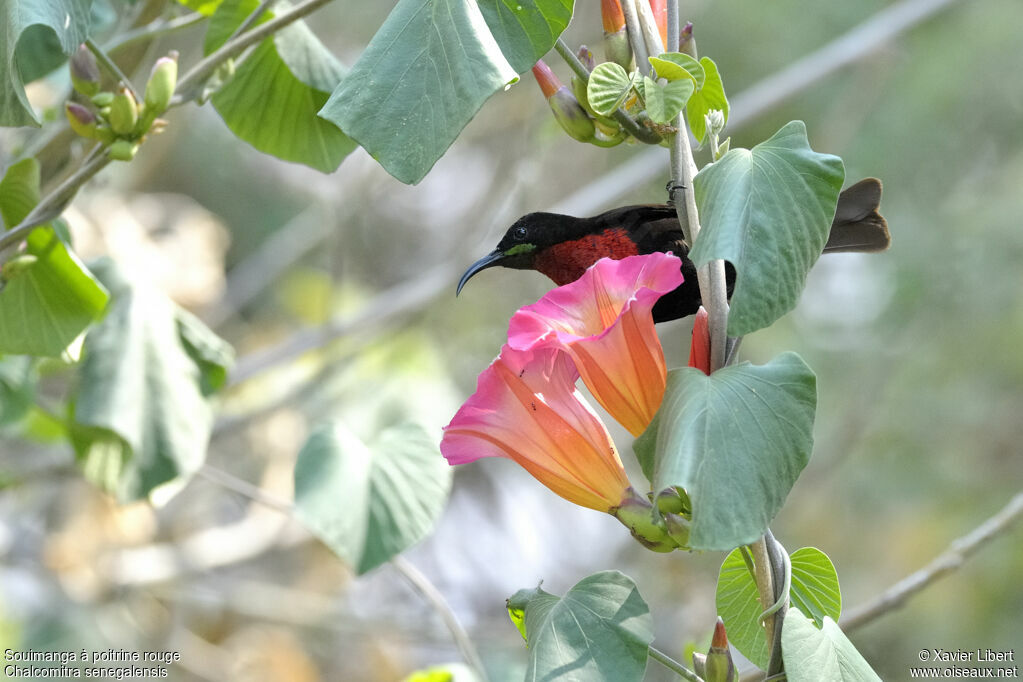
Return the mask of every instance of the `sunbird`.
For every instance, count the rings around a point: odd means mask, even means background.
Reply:
[[[456,294],[460,292],[468,280],[481,271],[494,266],[542,272],[559,286],[577,280],[589,266],[604,257],[615,259],[656,252],[671,252],[681,258],[684,281],[679,287],[660,298],[653,308],[654,322],[674,320],[696,313],[702,303],[694,264],[687,257],[690,247],[684,238],[674,206],[668,203],[618,207],[592,217],[583,218],[546,212],[530,213],[518,219],[506,232],[495,249],[472,264],[460,278]],[[879,213],[882,185],[877,178],[866,178],[840,192],[830,234],[822,253],[883,251],[891,244],[887,221]],[[729,296],[735,281],[735,269],[726,261],[726,274]]]

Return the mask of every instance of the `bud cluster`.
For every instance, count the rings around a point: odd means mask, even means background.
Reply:
[[[602,110],[599,114],[591,105],[588,93],[588,76],[573,75],[570,87],[564,86],[547,64],[540,60],[533,68],[533,73],[545,96],[559,125],[573,139],[603,147],[615,146],[624,141],[633,141],[632,136],[619,122],[620,116],[612,111]],[[630,74],[636,67],[634,51],[630,41],[621,0],[601,0],[604,63],[616,64]],[[621,103],[621,108],[628,114],[638,119],[640,124],[660,132],[643,111],[642,101],[634,94]],[[650,5],[662,38],[666,38],[666,4],[664,0],[646,0]],[[576,56],[588,74],[597,66],[594,54],[586,45],[581,45]],[[679,34],[683,52],[695,53],[695,45],[692,39],[692,24],[688,22]]]
[[[676,488],[667,489],[652,499],[640,497],[630,487],[629,494],[612,513],[620,522],[628,528],[635,539],[641,544],[652,551],[666,553],[679,549],[689,549],[691,507],[684,491]]]
[[[147,83],[142,103],[138,101],[132,89],[124,83],[119,83],[116,91],[101,91],[100,69],[95,57],[86,45],[81,45],[70,60],[69,67],[74,90],[89,100],[87,104],[69,100],[64,107],[71,129],[80,136],[98,141],[107,146],[108,157],[115,160],[131,161],[148,133],[160,133],[166,124],[159,116],[167,110],[174,92],[177,80],[177,51],[157,60]]]

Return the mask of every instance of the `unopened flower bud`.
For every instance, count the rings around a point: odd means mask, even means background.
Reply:
[[[138,143],[122,139],[118,139],[111,144],[108,151],[109,158],[113,160],[126,161],[131,161],[135,156],[138,149]]]
[[[167,109],[175,90],[178,75],[177,52],[172,51],[168,57],[162,57],[155,63],[145,90],[144,100],[147,110],[155,115],[159,115]]]
[[[581,45],[577,53],[577,56],[581,63],[586,67],[588,71],[592,71],[595,67],[595,60],[592,51],[585,45]]]
[[[659,511],[663,514],[681,514],[684,508],[684,502],[677,488],[672,487],[664,490],[656,496],[656,501]]]
[[[93,112],[84,106],[75,102],[68,101],[65,106],[65,112],[71,128],[77,135],[95,140],[95,133],[97,125],[97,120]]]
[[[563,85],[550,68],[542,60],[537,62],[532,71],[546,98],[559,125],[574,139],[585,142],[593,139],[595,132],[593,121],[573,94]]]
[[[658,519],[661,523],[655,522],[652,512],[654,507],[646,500],[632,495],[623,500],[620,506],[611,512],[619,521],[629,529],[634,538],[647,548],[657,552],[670,552],[677,548],[675,544],[669,537],[662,519]]]
[[[724,624],[722,619],[718,617],[713,636],[711,646],[706,657],[704,679],[708,682],[732,682],[737,679],[737,672],[731,656]]]
[[[627,71],[631,71],[634,66],[634,58],[626,27],[625,17],[619,0],[602,0],[601,9],[604,34],[604,52],[606,60],[617,63]]]
[[[693,36],[693,26],[692,22],[687,22],[680,31],[679,46],[679,52],[687,54],[695,59],[698,58],[695,40]]]
[[[93,104],[101,108],[110,106],[115,96],[113,92],[105,91],[97,93],[90,98]]]
[[[98,93],[100,85],[100,72],[95,57],[85,44],[81,44],[69,61],[69,68],[72,84],[75,90],[88,97]]]
[[[711,134],[716,135],[720,133],[724,127],[725,121],[723,111],[716,109],[711,109],[705,116],[707,129]]]
[[[706,655],[698,652],[693,652],[692,656],[694,672],[702,679],[705,678],[705,673]]]
[[[107,117],[112,129],[116,134],[125,136],[134,134],[138,119],[138,104],[130,90],[122,85],[110,105],[110,110]]]
[[[667,43],[667,5],[666,0],[649,0],[649,4],[662,41],[662,46],[666,47]]]

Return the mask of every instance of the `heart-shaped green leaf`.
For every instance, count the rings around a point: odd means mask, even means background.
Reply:
[[[785,616],[782,632],[782,653],[787,679],[791,682],[817,682],[821,680],[836,682],[880,682],[880,678],[830,617],[825,617],[821,630],[797,608],[790,608]]]
[[[584,578],[560,598],[539,589],[521,590],[508,600],[509,613],[524,614],[524,632],[530,652],[526,680],[564,680],[620,682],[640,682],[643,678],[650,646],[653,639],[653,624],[649,609],[632,580],[618,571],[604,571]]]
[[[356,146],[337,126],[317,115],[333,90],[344,76],[344,69],[302,21],[298,21],[261,42],[241,64],[232,78],[212,98],[213,105],[234,134],[259,150],[287,161],[302,163],[325,173],[333,172]],[[216,50],[258,5],[258,0],[224,0],[211,19],[205,46],[206,53]],[[269,20],[273,15],[267,11],[260,21]]]
[[[706,125],[704,117],[711,109],[717,109],[722,111],[726,124],[728,119],[729,105],[720,75],[714,62],[709,57],[703,57],[700,61],[705,77],[703,82],[696,93],[691,97],[687,106],[686,114],[690,129],[695,139],[702,144],[706,135]]]
[[[370,448],[339,423],[315,430],[301,450],[295,470],[295,501],[297,517],[330,548],[361,574],[373,569],[420,540],[431,531],[446,503],[450,486],[451,470],[439,452],[435,440],[417,426],[406,425],[386,430]]]
[[[760,668],[767,669],[769,662],[769,651],[765,636],[765,632],[758,619],[764,609],[759,600],[759,592],[754,578],[746,564],[740,548],[736,548],[726,557],[720,569],[715,598],[717,612],[724,622],[729,640],[743,655]]]
[[[50,226],[42,226],[28,233],[24,266],[6,269],[7,280],[0,291],[0,353],[59,357],[65,350],[90,324],[101,316],[107,305],[108,295],[104,288],[61,240]],[[0,212],[6,225],[13,226],[22,221],[39,201],[40,168],[35,158],[27,158],[11,166],[0,183]]]
[[[605,62],[597,65],[591,73],[587,86],[587,95],[590,105],[597,114],[604,116],[611,116],[625,101],[633,85],[633,80],[623,67],[613,62]]]
[[[488,97],[516,81],[519,75],[549,51],[571,17],[573,0],[484,0],[469,3],[458,0],[401,0],[319,113],[359,143],[395,177],[405,183],[419,183]]]
[[[33,26],[44,27],[55,36],[64,54],[69,55],[88,37],[91,0],[1,0],[0,5],[0,24],[3,28],[4,41],[0,45],[0,122],[0,126],[39,126],[38,121],[26,96],[17,57],[22,36]],[[37,42],[43,33],[34,29],[25,37]]]
[[[808,144],[805,127],[801,121],[792,121],[769,139],[750,150],[733,149],[718,161],[702,169],[693,182],[703,228],[689,256],[698,266],[713,259],[726,259],[736,267],[737,275],[728,322],[728,335],[739,336],[767,326],[795,307],[809,271],[819,257],[826,242],[844,177],[843,161],[836,156],[814,152]]]
[[[793,605],[812,618],[818,627],[822,626],[826,616],[837,622],[841,614],[841,594],[836,570],[829,557],[817,548],[805,547],[797,550],[791,554],[792,579],[791,584],[790,597]]]
[[[643,90],[646,112],[655,123],[666,124],[675,119],[685,106],[687,101],[694,91],[694,82],[690,79],[685,79],[673,81],[662,86],[648,77],[643,78]]]
[[[696,368],[683,368],[669,371],[665,395],[660,410],[655,454],[654,491],[678,485],[688,492],[692,507],[690,546],[694,549],[728,550],[749,543],[762,535],[809,459],[813,441],[812,429],[816,405],[816,377],[810,368],[795,353],[783,353],[762,367],[745,363],[725,367],[708,376]]]
[[[648,57],[649,61],[656,71],[657,76],[672,81],[687,79],[693,81],[697,90],[704,86],[705,76],[704,68],[699,61],[685,53],[673,52],[675,53],[664,53],[656,57]]]

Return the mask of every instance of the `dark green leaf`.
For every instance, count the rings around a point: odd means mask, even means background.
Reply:
[[[177,306],[159,292],[128,283],[111,262],[97,264],[97,272],[114,296],[107,318],[88,333],[74,402],[72,440],[88,478],[124,501],[144,497],[163,484],[186,480],[203,464],[212,423],[212,411],[203,389],[205,377],[211,363],[212,332],[196,330],[197,321],[188,320],[186,330],[189,340],[182,339],[181,314]],[[197,354],[204,359],[198,363],[192,358]]]
[[[765,636],[765,631],[758,619],[764,609],[759,600],[759,591],[742,555],[741,549],[737,548],[728,555],[721,566],[716,591],[716,608],[726,627],[729,642],[756,666],[766,670],[769,663],[769,651]]]
[[[336,424],[316,430],[300,451],[295,470],[295,501],[297,517],[328,546],[361,574],[373,569],[420,540],[431,531],[447,500],[451,476],[450,468],[440,455],[435,441],[419,427],[407,425],[387,429],[370,448],[341,425]]]
[[[787,679],[791,682],[817,682],[824,680],[835,682],[881,682],[879,678],[832,619],[826,616],[820,630],[796,608],[790,608],[784,620],[782,634],[782,652]]]
[[[233,77],[212,98],[214,106],[233,133],[259,150],[285,160],[304,164],[326,173],[333,172],[356,145],[334,125],[316,115],[343,76],[343,68],[300,20],[263,41],[239,67]],[[256,0],[225,0],[213,16],[206,40],[206,51],[211,52],[222,44],[247,15],[259,4]],[[260,21],[268,20],[273,15],[267,13]]]
[[[694,90],[694,84],[692,80],[687,78],[670,82],[662,86],[648,77],[644,77],[643,94],[647,113],[655,123],[666,124],[673,120],[681,111]]]
[[[728,335],[740,336],[767,326],[795,307],[809,271],[820,255],[827,239],[844,176],[844,168],[840,157],[814,152],[808,145],[804,123],[794,120],[769,139],[750,150],[734,149],[718,161],[704,168],[693,181],[703,228],[689,257],[699,265],[714,259],[726,259],[736,267],[737,277],[729,315]]]
[[[22,419],[33,405],[35,392],[36,375],[32,357],[0,357],[0,427],[6,426]]]
[[[412,185],[421,180],[489,97],[517,80],[517,74],[528,68],[551,48],[570,18],[572,3],[568,0],[485,0],[479,4],[450,0],[401,0],[319,114],[356,140],[396,178]]]
[[[5,39],[0,44],[0,118],[0,126],[39,126],[38,121],[24,92],[24,84],[17,63],[21,38],[38,40],[42,33],[38,29],[28,32],[29,27],[39,25],[55,36],[64,55],[69,55],[88,37],[91,0],[0,0],[0,25]]]
[[[749,543],[762,535],[809,459],[813,441],[812,429],[816,404],[816,376],[795,353],[784,353],[762,367],[745,363],[726,367],[708,376],[694,367],[669,371],[665,395],[660,410],[660,424],[657,437],[654,491],[678,485],[687,491],[693,508],[690,546],[694,549],[728,550]]]
[[[793,605],[812,618],[819,628],[823,625],[825,615],[836,622],[841,614],[841,596],[837,574],[834,566],[829,557],[817,548],[805,547],[791,553],[792,579],[790,595]]]
[[[0,353],[59,357],[65,350],[106,308],[108,293],[49,227],[43,226],[34,230],[29,234],[25,253],[34,260],[10,274],[0,291]],[[32,157],[11,166],[0,184],[0,212],[6,225],[13,226],[22,221],[39,200],[39,165]]]
[[[605,571],[586,577],[574,586],[561,598],[538,589],[520,591],[509,600],[509,608],[525,610],[525,628],[530,655],[526,679],[549,682],[629,682],[643,680],[650,644],[653,639],[653,624],[648,607],[631,579],[618,571]]]
[[[706,134],[706,126],[704,116],[712,109],[722,110],[726,124],[729,112],[729,104],[723,88],[723,84],[715,63],[707,57],[703,57],[700,61],[705,77],[697,92],[691,97],[687,106],[686,114],[689,125],[694,137],[698,142],[702,143]]]
[[[664,53],[656,57],[648,57],[650,64],[655,68],[657,76],[672,81],[687,79],[693,81],[697,90],[701,89],[704,85],[705,79],[705,71],[699,61],[687,54],[675,52],[677,53]]]

